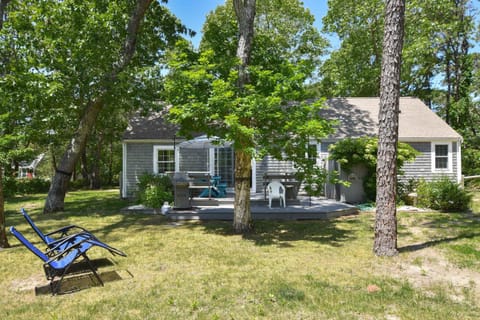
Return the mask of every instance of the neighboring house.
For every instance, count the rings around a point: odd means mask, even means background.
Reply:
[[[123,137],[123,166],[121,190],[122,197],[131,197],[134,193],[139,176],[145,173],[160,173],[168,171],[209,171],[213,174],[222,176],[222,180],[229,187],[233,187],[234,151],[230,148],[192,149],[180,149],[177,145],[185,139],[176,136],[176,127],[165,121],[165,111],[142,117],[138,116],[133,118]],[[404,165],[404,174],[400,179],[420,179],[431,180],[445,176],[457,182],[461,182],[461,147],[462,137],[417,98],[400,98],[399,133],[399,141],[408,143],[420,152],[415,161]],[[318,142],[314,141],[310,142],[310,150],[316,150],[318,164],[323,163],[328,170],[341,170],[336,163],[328,159],[328,147],[340,139],[375,136],[378,131],[379,98],[335,98],[327,101],[328,108],[321,111],[323,118],[336,119],[339,123],[334,134]],[[263,177],[265,172],[289,172],[294,170],[291,163],[276,160],[268,156],[260,161],[253,161],[252,170],[252,192],[263,192]],[[361,183],[361,172],[357,175],[353,174],[344,177],[352,182],[350,193],[340,186],[326,186],[325,193],[327,197],[348,202],[360,201],[362,191],[355,190]]]

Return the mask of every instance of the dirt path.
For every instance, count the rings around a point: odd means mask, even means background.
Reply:
[[[434,288],[439,286],[452,289],[450,291],[450,298],[457,301],[463,301],[469,295],[473,295],[473,299],[480,299],[480,273],[470,270],[460,268],[448,262],[439,249],[429,247],[413,252],[404,254],[394,260],[392,264],[385,268],[386,274],[391,275],[399,279],[407,279],[414,287],[422,289],[428,293]]]

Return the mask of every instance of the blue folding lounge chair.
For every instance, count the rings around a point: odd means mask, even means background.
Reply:
[[[86,252],[93,246],[89,241],[89,237],[85,235],[80,236],[83,240],[74,239],[66,240],[66,242],[70,242],[70,246],[64,246],[64,250],[59,251],[57,247],[64,244],[62,243],[44,253],[36,247],[29,241],[18,231],[13,226],[10,227],[10,231],[19,241],[44,262],[43,267],[47,280],[50,280],[50,287],[52,294],[56,294],[60,292],[61,283],[67,273],[73,264],[79,257],[83,257],[92,272],[103,287],[104,284],[87,255]],[[55,283],[54,281],[57,277],[61,278]]]
[[[69,225],[45,234],[38,228],[31,218],[27,213],[24,208],[21,208],[21,212],[26,220],[30,225],[35,232],[49,248],[56,248],[56,250],[63,250],[65,246],[71,245],[72,244],[64,241],[66,238],[70,238],[72,240],[80,241],[83,239],[75,236],[82,234],[89,237],[89,243],[103,248],[109,251],[114,255],[118,255],[126,257],[126,254],[120,250],[110,246],[96,238],[93,234],[84,228],[76,225]],[[72,230],[77,232],[72,232]]]

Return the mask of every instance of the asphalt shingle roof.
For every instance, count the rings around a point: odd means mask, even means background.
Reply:
[[[379,97],[373,98],[335,98],[327,100],[328,108],[321,111],[321,114],[326,118],[340,121],[336,132],[330,137],[335,139],[354,138],[365,136],[373,136],[378,134]],[[418,98],[402,97],[400,101],[399,128],[399,139],[405,141],[419,139],[429,140],[452,139],[459,139],[462,137],[436,114],[431,110]]]
[[[168,110],[163,110],[159,112],[152,112],[144,117],[140,114],[137,114],[130,119],[129,124],[123,135],[123,140],[173,140],[178,128],[166,120]]]
[[[322,116],[328,119],[335,119],[339,121],[336,132],[330,138],[334,139],[353,138],[365,136],[374,136],[378,134],[379,97],[372,98],[334,98],[327,100],[328,108],[321,110]],[[420,140],[462,139],[460,135],[423,103],[419,98],[401,97],[400,102],[399,129],[399,139],[405,141]],[[177,131],[177,127],[166,120],[167,110],[153,112],[146,116],[136,115],[130,120],[129,125],[123,136],[123,140],[172,140]]]

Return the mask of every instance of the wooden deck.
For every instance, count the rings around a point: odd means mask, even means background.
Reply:
[[[312,220],[329,219],[349,215],[354,215],[359,213],[359,209],[355,206],[322,198],[300,196],[295,200],[287,200],[287,205],[285,208],[279,207],[279,204],[276,200],[272,205],[271,210],[268,206],[268,201],[264,199],[262,193],[252,194],[251,205],[252,218],[255,220]],[[228,197],[226,198],[193,198],[192,203],[192,207],[187,209],[173,209],[165,216],[173,221],[190,220],[233,220],[234,197]],[[123,212],[157,213],[160,211],[136,206],[138,207],[125,208]]]

